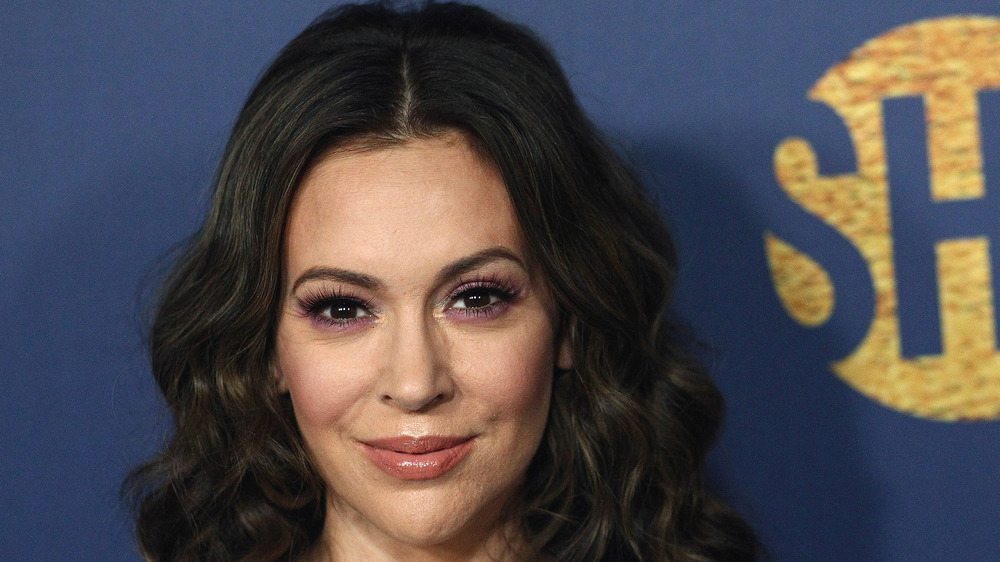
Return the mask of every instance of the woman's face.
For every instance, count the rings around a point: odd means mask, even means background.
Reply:
[[[413,546],[470,555],[506,526],[505,511],[518,496],[527,467],[539,444],[546,424],[554,367],[569,368],[569,345],[557,341],[556,314],[543,279],[532,265],[503,182],[495,168],[478,158],[461,135],[450,134],[382,149],[334,152],[319,161],[305,176],[290,211],[285,240],[285,285],[277,341],[278,374],[293,403],[295,417],[315,466],[328,485],[328,509],[324,538],[334,551],[400,553]]]

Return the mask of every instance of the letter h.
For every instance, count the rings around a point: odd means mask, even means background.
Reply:
[[[989,253],[992,300],[1000,293],[1000,284],[991,264],[1000,264],[1000,184],[1000,136],[1000,91],[978,93],[982,151],[984,196],[974,199],[932,200],[930,165],[925,102],[923,96],[884,99],[882,108],[888,172],[891,230],[892,234],[901,352],[904,358],[943,354],[941,311],[936,243],[949,239],[987,237]]]

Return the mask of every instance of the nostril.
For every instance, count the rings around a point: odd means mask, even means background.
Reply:
[[[380,400],[385,403],[393,403],[407,410],[414,412],[423,411],[440,403],[446,401],[446,393],[439,393],[430,397],[422,396],[407,397],[403,395],[394,396],[390,394],[382,394]]]

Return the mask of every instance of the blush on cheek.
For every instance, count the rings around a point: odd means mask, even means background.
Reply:
[[[357,377],[350,377],[331,368],[329,360],[297,348],[295,353],[281,353],[280,345],[278,360],[285,386],[289,392],[294,410],[296,420],[302,432],[309,432],[310,427],[323,427],[344,417],[357,402],[360,389],[352,388],[351,382],[358,383]]]
[[[519,353],[512,353],[507,349],[498,350],[488,358],[481,358],[481,364],[492,366],[487,370],[483,371],[482,390],[488,389],[493,396],[505,406],[504,410],[515,416],[525,416],[542,408],[548,402],[554,366],[554,356],[547,345],[522,345],[512,348],[517,349]]]

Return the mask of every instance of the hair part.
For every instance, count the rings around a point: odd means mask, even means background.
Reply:
[[[704,491],[703,462],[721,421],[723,402],[709,378],[678,344],[667,314],[677,261],[665,225],[635,175],[609,147],[581,111],[555,58],[533,33],[479,8],[447,3],[398,10],[385,3],[341,7],[323,15],[286,46],[255,87],[238,118],[219,169],[211,211],[165,284],[150,337],[153,372],[176,424],[174,438],[159,456],[136,470],[127,483],[136,497],[139,545],[149,560],[239,560],[294,559],[308,550],[323,528],[325,485],[312,466],[296,426],[288,396],[280,393],[271,367],[283,282],[282,246],[285,223],[298,183],[315,160],[332,150],[379,148],[457,130],[501,173],[533,259],[543,272],[573,349],[573,370],[555,376],[549,424],[530,468],[518,513],[524,533],[536,548],[561,560],[745,560],[753,558],[756,544],[751,530],[739,517]]]

